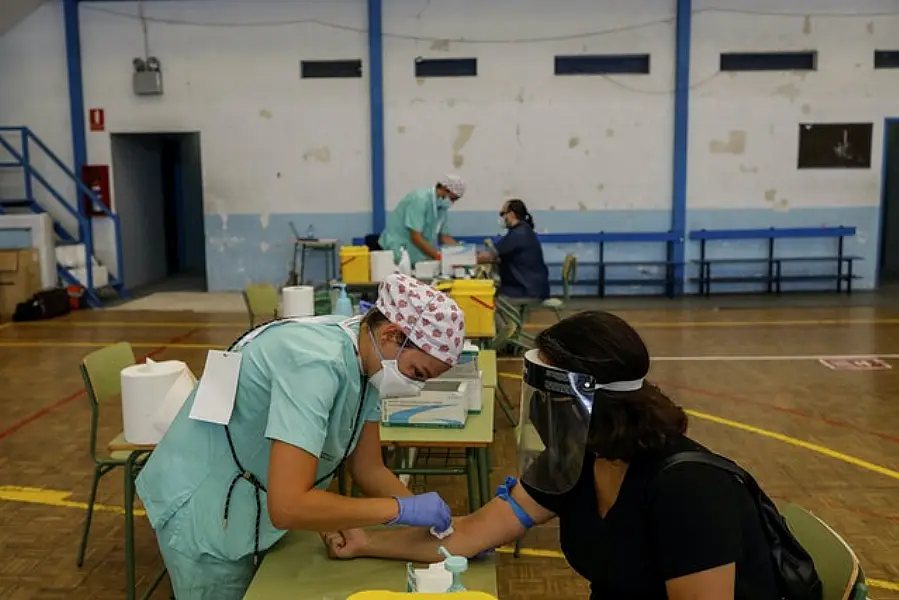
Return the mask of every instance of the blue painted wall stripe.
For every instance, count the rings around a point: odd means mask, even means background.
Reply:
[[[677,263],[683,263],[685,254],[684,236],[686,232],[687,212],[688,145],[689,125],[690,68],[691,50],[692,0],[677,0],[675,65],[674,125],[672,201],[671,222],[671,230],[680,236],[680,240],[674,243],[672,260]],[[682,281],[684,274],[682,269],[677,268],[675,276],[678,281]],[[676,293],[681,293],[682,286],[677,286]]]
[[[372,233],[380,233],[384,228],[386,221],[384,135],[383,66],[382,29],[382,0],[368,0],[368,14],[369,70],[371,158],[372,214]]]

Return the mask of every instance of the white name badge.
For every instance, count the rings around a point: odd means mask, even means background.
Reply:
[[[228,425],[234,408],[242,356],[239,352],[226,352],[215,350],[209,350],[206,362],[189,416],[193,419],[223,425]]]

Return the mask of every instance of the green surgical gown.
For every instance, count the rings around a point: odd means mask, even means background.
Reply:
[[[400,248],[405,247],[409,253],[412,265],[430,258],[418,249],[411,241],[411,231],[421,232],[425,240],[439,250],[441,234],[449,235],[447,222],[448,208],[439,206],[434,187],[415,190],[406,195],[390,214],[386,226],[379,239],[380,246],[385,250],[393,250],[397,262],[400,258]]]
[[[317,479],[328,475],[350,453],[365,421],[379,420],[380,398],[371,385],[362,400],[362,377],[352,339],[339,324],[343,318],[334,317],[311,323],[287,321],[271,325],[241,349],[242,359],[230,429],[239,461],[267,487],[269,459],[272,439],[304,449],[319,458]],[[137,479],[137,490],[155,532],[178,600],[241,599],[252,578],[256,508],[255,488],[243,478],[237,481],[232,494],[226,528],[223,522],[225,499],[237,469],[229,449],[224,426],[191,419],[189,415],[195,397],[192,393]],[[271,525],[263,492],[259,544],[261,551],[270,547],[286,533]],[[358,338],[358,320],[351,326]],[[327,488],[330,476],[317,487]]]

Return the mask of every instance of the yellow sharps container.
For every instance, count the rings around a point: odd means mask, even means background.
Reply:
[[[494,315],[495,311],[495,286],[493,280],[481,279],[457,280],[453,282],[450,294],[460,307],[465,315],[466,337],[493,337],[495,333]]]
[[[341,277],[341,282],[351,284],[366,283],[370,282],[370,249],[366,246],[341,246],[340,251]]]

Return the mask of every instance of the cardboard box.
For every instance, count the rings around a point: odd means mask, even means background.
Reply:
[[[42,289],[39,254],[37,249],[23,249],[21,250],[0,250],[0,320],[9,320],[14,312],[17,304],[28,299],[34,294]]]

